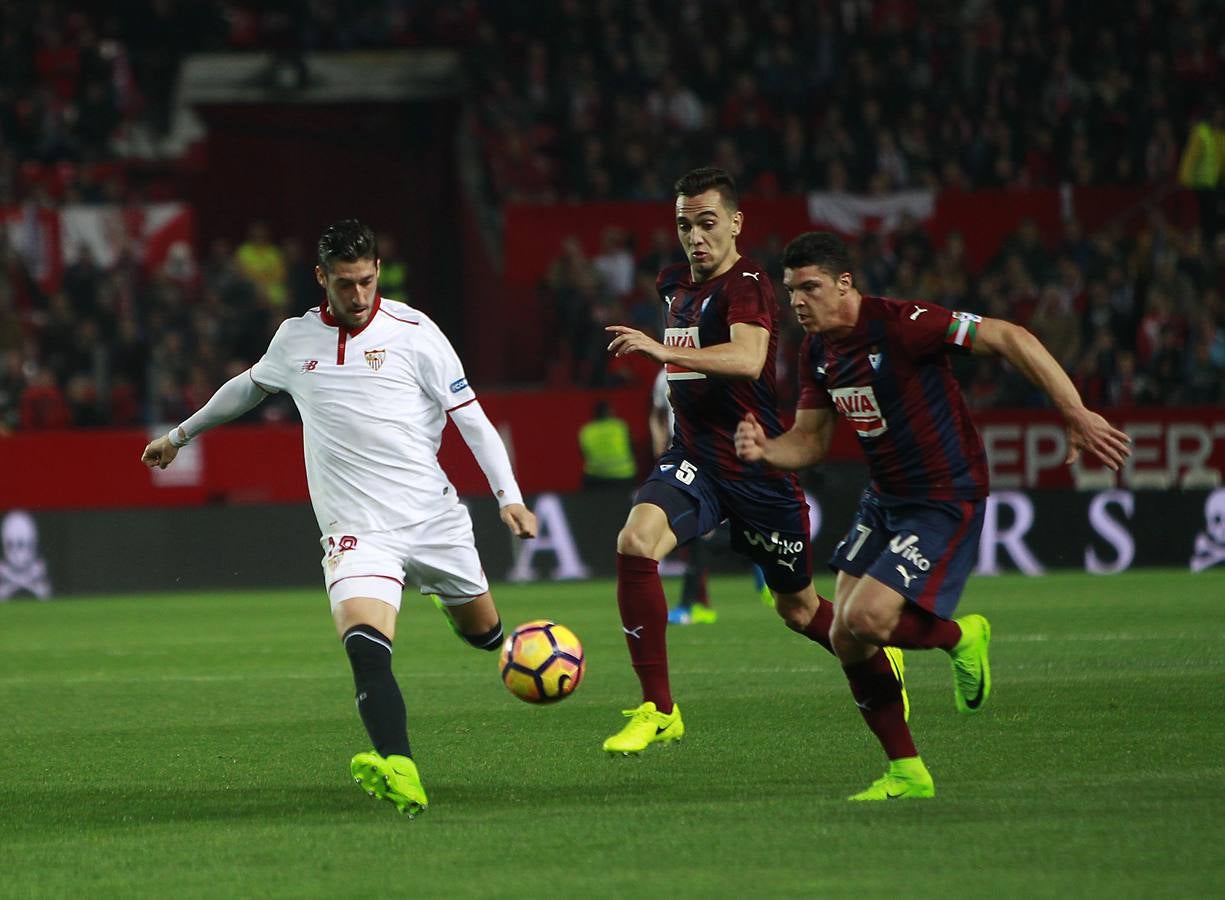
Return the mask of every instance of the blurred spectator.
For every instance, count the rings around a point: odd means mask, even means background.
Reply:
[[[266,223],[256,221],[248,226],[247,240],[235,250],[235,259],[239,272],[255,286],[259,297],[272,308],[284,309],[288,299],[287,270],[284,256],[280,248],[271,240],[270,231]]]
[[[1199,215],[1204,236],[1209,240],[1213,240],[1225,221],[1225,211],[1221,208],[1225,200],[1225,101],[1215,100],[1205,116],[1192,124],[1181,159],[1178,172],[1181,184],[1197,192],[1199,199]]]
[[[592,265],[599,276],[602,290],[605,296],[615,300],[619,300],[629,295],[634,285],[635,259],[628,245],[628,237],[622,228],[610,227],[603,232],[601,252],[593,259]]]
[[[411,303],[407,282],[408,274],[408,266],[399,255],[394,237],[389,233],[385,232],[378,235],[377,244],[380,257],[379,289],[381,295],[407,303]],[[312,293],[313,297],[319,295],[319,289],[311,275]],[[303,262],[300,267],[309,274],[313,271],[313,267],[309,267]]]
[[[585,486],[618,485],[632,486],[636,473],[636,467],[628,424],[614,414],[606,401],[601,400],[595,406],[592,419],[582,426],[577,436],[583,460],[583,482]]]
[[[20,398],[20,423],[23,430],[46,430],[66,428],[71,424],[71,414],[63,394],[51,371],[37,367],[29,378]]]

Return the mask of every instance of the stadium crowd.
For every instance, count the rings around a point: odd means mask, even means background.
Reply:
[[[916,297],[1024,322],[1045,340],[1095,405],[1225,402],[1225,237],[1217,233],[1225,128],[1211,119],[1225,60],[1225,17],[1216,3],[1131,0],[1124,15],[1115,6],[981,0],[923,6],[910,0],[821,3],[709,0],[672,3],[563,0],[548,3],[382,2],[352,14],[330,0],[255,3],[142,0],[110,4],[0,0],[0,209],[139,200],[128,163],[172,129],[174,75],[184,54],[200,50],[455,46],[468,62],[478,138],[495,202],[670,198],[668,175],[708,162],[732,171],[748,196],[826,189],[880,194],[900,189],[1182,183],[1206,196],[1200,229],[1177,227],[1153,212],[1143,224],[1086,236],[1072,220],[1056,235],[1023,225],[984,271],[971,270],[956,237],[935,248],[914,222],[886,239],[869,235],[856,247],[859,284],[868,292]],[[197,264],[186,251],[149,273],[124,256],[105,270],[86,256],[67,267],[60,291],[42,292],[5,228],[0,227],[0,430],[167,421],[196,406],[233,368],[257,357],[279,318],[317,302],[308,250],[252,226],[251,233],[213,242]],[[617,319],[655,327],[654,272],[677,253],[670,232],[639,248],[613,230],[593,259],[570,241],[543,280],[543,293],[576,352],[569,378],[594,385],[608,383],[599,325]],[[975,404],[1024,404],[1035,399],[1011,373],[980,366],[970,387]],[[1217,181],[1198,182],[1187,161],[1198,134],[1216,142]],[[785,234],[748,249],[774,272]],[[264,404],[259,415],[291,415],[283,405]]]

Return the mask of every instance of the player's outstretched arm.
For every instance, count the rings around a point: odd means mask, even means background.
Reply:
[[[1104,417],[1087,409],[1074,384],[1060,365],[1035,336],[1025,328],[1004,320],[984,318],[978,326],[973,352],[979,355],[997,355],[1003,357],[1045,393],[1064,417],[1069,449],[1064,464],[1074,463],[1082,449],[1094,453],[1114,471],[1122,466],[1131,451],[1130,439],[1126,433],[1112,426]]]
[[[142,452],[141,461],[146,467],[165,469],[176,457],[179,449],[197,435],[215,426],[232,420],[258,405],[270,392],[261,387],[254,381],[250,370],[246,370],[223,384],[203,407],[167,434],[150,442]]]
[[[537,531],[536,516],[522,503],[522,495],[514,475],[505,445],[478,401],[473,401],[450,412],[451,417],[484,473],[492,491],[499,502],[501,519],[515,536],[521,538],[535,538]]]
[[[698,349],[665,345],[636,329],[620,325],[606,326],[605,331],[615,335],[606,349],[617,357],[636,352],[644,354],[660,363],[677,365],[694,372],[724,377],[754,379],[760,377],[768,352],[770,333],[765,327],[748,323],[734,323],[730,329],[730,341]]]
[[[792,429],[773,439],[767,438],[761,426],[750,412],[739,424],[735,436],[735,447],[738,457],[747,462],[764,462],[779,469],[798,470],[814,465],[822,460],[828,451],[835,421],[834,412],[829,409],[799,409]]]

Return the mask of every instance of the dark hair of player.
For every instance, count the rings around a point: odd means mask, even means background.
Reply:
[[[378,260],[378,251],[375,236],[371,228],[357,219],[345,219],[333,223],[326,228],[320,238],[317,245],[319,265],[325,272],[329,271],[332,261],[355,262],[362,259]]]
[[[828,232],[807,232],[796,237],[787,244],[782,253],[782,264],[784,268],[795,269],[812,266],[825,270],[836,278],[844,273],[852,271],[852,264],[849,252],[844,242],[835,234]]]
[[[674,189],[677,196],[693,197],[715,188],[722,198],[724,207],[730,212],[735,212],[739,208],[737,191],[734,179],[727,171],[713,167],[701,167],[688,172],[675,182]]]

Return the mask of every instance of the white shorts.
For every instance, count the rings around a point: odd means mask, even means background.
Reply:
[[[487,591],[488,584],[476,550],[470,516],[464,505],[457,505],[436,518],[393,531],[367,533],[358,535],[334,533],[322,535],[321,542],[325,555],[322,561],[326,587],[333,611],[342,601],[355,597],[369,597],[388,603],[398,611],[406,578],[418,584],[422,594],[438,594],[444,604],[452,606],[465,603]]]

